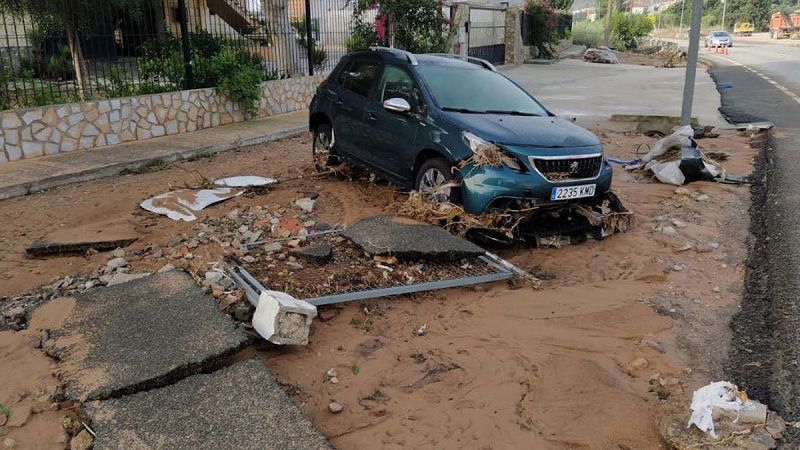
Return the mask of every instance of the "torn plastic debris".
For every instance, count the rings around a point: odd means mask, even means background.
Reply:
[[[709,432],[712,438],[717,438],[714,428],[713,413],[714,408],[736,412],[738,421],[738,413],[741,411],[743,404],[742,400],[737,396],[738,390],[736,386],[729,382],[719,381],[710,384],[694,391],[691,404],[692,413],[687,428],[693,425],[697,426],[702,432]]]
[[[222,187],[207,189],[186,189],[167,192],[143,201],[140,205],[145,210],[158,214],[165,215],[174,220],[193,221],[197,219],[194,213],[202,210],[211,205],[234,197],[242,194],[245,190],[233,188],[241,188],[263,186],[273,184],[277,181],[271,178],[255,176],[234,176],[215,180],[214,184]]]
[[[232,176],[234,177],[229,177],[218,179],[214,181],[214,185],[229,187],[240,187],[263,186],[276,183],[275,179],[267,177],[253,176]]]
[[[202,210],[211,205],[242,194],[245,190],[228,188],[216,188],[212,189],[200,189],[196,190],[190,189],[177,190],[155,196],[140,203],[141,207],[146,210],[157,214],[164,215],[174,220],[193,221],[197,218],[194,213]]]

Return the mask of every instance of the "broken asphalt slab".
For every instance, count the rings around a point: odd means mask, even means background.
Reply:
[[[107,251],[116,249],[126,247],[137,240],[137,238],[133,238],[93,241],[71,242],[53,242],[45,240],[38,240],[34,242],[26,249],[26,253],[32,256],[43,257],[41,256],[81,253],[91,250],[100,251]]]
[[[268,369],[259,360],[248,360],[209,374],[191,376],[172,385],[115,399],[85,403],[84,409],[92,419],[92,427],[96,434],[94,449],[141,448],[173,448],[300,449],[329,449],[333,448],[294,404],[282,389]]]
[[[468,241],[453,235],[441,228],[406,218],[387,215],[380,215],[367,218],[354,223],[345,230],[343,235],[371,255],[392,255],[398,258],[413,258],[444,259],[455,260],[466,257],[483,255],[486,250]]]
[[[59,375],[65,386],[65,393],[69,398],[82,401],[108,398],[163,386],[200,371],[208,371],[219,365],[221,360],[243,347],[248,339],[243,330],[239,329],[229,317],[218,310],[215,301],[201,290],[185,272],[169,271],[109,287],[94,289],[75,296],[76,302],[73,312],[66,320],[61,329],[55,330],[46,347],[47,353],[59,359]]]

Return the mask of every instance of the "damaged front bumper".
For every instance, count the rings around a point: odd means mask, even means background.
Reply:
[[[480,241],[504,245],[509,245],[516,241],[521,241],[541,247],[558,247],[562,245],[582,242],[589,238],[601,240],[611,235],[626,232],[632,229],[634,225],[633,215],[613,192],[609,191],[592,198],[564,203],[551,203],[537,207],[522,203],[517,203],[517,208],[504,211],[501,220],[492,228],[476,228],[468,231],[468,237]]]
[[[536,206],[546,206],[552,204],[551,193],[554,187],[567,187],[595,184],[595,199],[601,198],[610,190],[612,178],[612,169],[607,162],[603,161],[597,176],[589,179],[553,181],[547,179],[537,171],[529,169],[525,172],[516,172],[506,167],[486,165],[475,166],[471,165],[462,169],[461,189],[462,203],[465,211],[475,214],[479,214],[493,210],[506,210],[514,204],[519,202],[523,202]],[[558,204],[564,205],[567,201],[559,201]]]

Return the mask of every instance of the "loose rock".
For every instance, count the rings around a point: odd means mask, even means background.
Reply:
[[[70,450],[86,450],[90,449],[93,443],[93,437],[85,430],[83,430],[70,440]]]
[[[312,199],[307,197],[306,198],[302,198],[295,201],[295,206],[305,213],[310,213],[313,211],[315,202],[316,201]]]
[[[665,226],[660,229],[660,230],[663,235],[670,236],[676,236],[678,233],[676,229],[671,226]]]
[[[627,366],[628,372],[633,372],[645,369],[650,365],[647,359],[640,357],[630,362]]]
[[[119,268],[128,266],[128,262],[125,258],[121,257],[117,257],[108,261],[106,265],[110,269],[119,269]]]
[[[344,408],[343,405],[340,404],[334,401],[329,404],[329,409],[332,413],[337,414],[342,412]]]
[[[329,244],[321,244],[315,245],[308,246],[294,250],[292,250],[292,253],[305,259],[311,261],[321,263],[329,262],[332,258],[333,254],[333,247]]]

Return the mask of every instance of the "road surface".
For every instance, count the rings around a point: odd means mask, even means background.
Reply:
[[[753,240],[748,271],[748,292],[741,311],[732,323],[735,335],[730,362],[729,371],[735,382],[758,398],[765,399],[772,409],[777,409],[787,421],[800,421],[800,156],[800,47],[783,44],[753,42],[737,37],[727,57],[711,55],[714,66],[711,72],[722,95],[722,112],[731,122],[772,121],[775,125],[772,141],[766,151],[758,175],[766,182],[764,187],[755,187],[751,229]],[[793,448],[800,443],[800,430],[790,426],[786,448]]]

